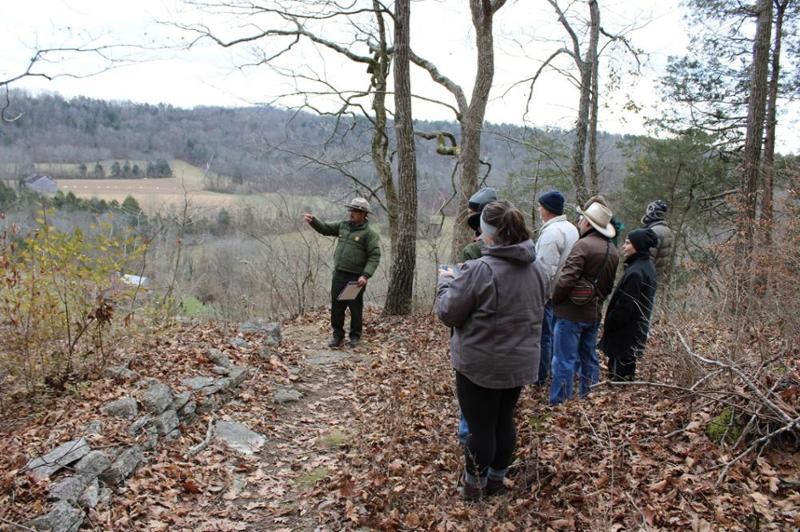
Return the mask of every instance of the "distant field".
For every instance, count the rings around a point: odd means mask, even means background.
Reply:
[[[305,209],[316,210],[323,209],[328,204],[324,198],[317,196],[298,196],[267,193],[248,195],[225,194],[203,190],[203,170],[182,161],[174,160],[168,162],[175,177],[168,178],[114,179],[56,179],[59,189],[66,193],[72,191],[76,196],[88,198],[95,197],[109,201],[115,199],[121,203],[128,195],[132,195],[146,212],[154,212],[182,207],[186,198],[192,208],[215,210],[222,207],[229,209],[242,208],[247,205],[257,208],[285,206],[289,210]],[[75,165],[43,165],[37,165],[37,170],[44,174],[49,169],[65,171],[66,167]],[[104,161],[103,166],[110,166],[114,161]]]

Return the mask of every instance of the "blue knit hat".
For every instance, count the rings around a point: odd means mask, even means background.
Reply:
[[[547,210],[556,215],[560,215],[563,214],[564,208],[565,198],[562,193],[557,190],[553,190],[541,194],[538,199],[538,203]]]

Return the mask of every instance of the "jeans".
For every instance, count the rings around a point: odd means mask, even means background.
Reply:
[[[469,429],[464,414],[460,411],[460,417],[458,429],[458,438],[459,442],[462,446],[466,446],[468,435],[469,437]]]
[[[554,323],[552,302],[548,301],[545,305],[541,333],[539,370],[537,384],[543,387],[550,373],[551,362],[553,353],[553,327]]]
[[[556,405],[572,398],[574,376],[577,371],[580,375],[580,397],[585,398],[589,393],[591,385],[599,382],[599,362],[595,347],[599,323],[591,323],[575,322],[557,317],[555,321],[554,332],[552,366],[552,379],[550,397],[550,405]]]

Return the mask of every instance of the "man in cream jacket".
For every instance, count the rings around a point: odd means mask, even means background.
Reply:
[[[565,199],[562,193],[558,189],[541,194],[538,199],[539,206],[538,210],[543,223],[535,248],[536,258],[543,267],[551,287],[553,285],[557,272],[564,263],[579,235],[576,227],[563,214]],[[550,372],[552,352],[553,327],[554,323],[552,302],[548,301],[545,308],[541,337],[541,352],[539,368],[538,386],[544,386]]]

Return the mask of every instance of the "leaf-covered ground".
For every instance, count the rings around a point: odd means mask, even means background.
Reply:
[[[132,368],[143,376],[156,377],[181,392],[181,378],[212,372],[204,353],[212,346],[225,351],[235,364],[249,366],[251,373],[235,400],[183,429],[183,437],[158,446],[127,484],[115,492],[110,505],[91,510],[83,527],[88,530],[330,530],[351,529],[520,530],[543,529],[684,529],[711,530],[790,529],[800,526],[800,457],[788,451],[770,450],[735,463],[724,482],[715,485],[721,470],[739,451],[711,442],[704,429],[717,413],[709,402],[680,390],[649,386],[599,387],[589,399],[548,408],[544,390],[525,388],[518,414],[518,449],[508,494],[475,504],[462,503],[455,489],[463,458],[456,439],[457,409],[447,347],[448,331],[431,316],[385,319],[375,309],[366,314],[365,342],[336,364],[309,364],[309,360],[327,349],[327,312],[313,312],[284,324],[284,340],[273,357],[261,360],[254,337],[250,347],[232,347],[236,326],[223,324],[185,324],[120,347],[121,354],[133,358]],[[69,394],[34,403],[20,397],[4,398],[0,437],[0,521],[22,523],[46,510],[47,485],[38,485],[21,471],[29,457],[79,435],[90,420],[104,419],[103,434],[91,437],[92,448],[104,448],[131,442],[126,423],[101,416],[99,407],[112,400],[135,392],[135,385],[100,379],[71,387]],[[206,449],[188,458],[186,450],[204,440],[210,418],[239,421],[268,437],[268,443],[258,455],[241,457],[213,441]],[[649,355],[638,372],[652,381],[676,372],[665,335],[656,330]],[[272,393],[286,386],[303,392],[300,402],[275,404]]]

